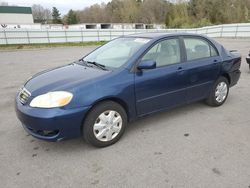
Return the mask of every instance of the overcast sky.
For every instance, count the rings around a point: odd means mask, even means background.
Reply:
[[[106,3],[112,0],[0,0],[0,2],[6,2],[10,5],[27,6],[31,6],[34,4],[38,4],[42,5],[42,6],[50,9],[54,6],[57,7],[62,14],[66,14],[70,9],[77,10],[82,9],[96,3],[101,4],[102,2]]]

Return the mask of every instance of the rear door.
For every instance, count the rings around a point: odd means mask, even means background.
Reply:
[[[221,59],[215,46],[206,39],[202,37],[183,37],[183,40],[186,51],[186,55],[187,67],[186,69],[188,74],[188,81],[187,98],[187,102],[197,101],[204,98],[208,96],[210,90],[214,82],[218,77],[220,69],[219,63]]]

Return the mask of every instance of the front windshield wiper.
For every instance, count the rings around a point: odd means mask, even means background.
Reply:
[[[105,65],[103,65],[93,61],[89,61],[81,60],[84,62],[88,64],[94,65],[99,68],[103,70],[108,70]]]
[[[88,67],[93,67],[89,65],[88,62],[84,61],[83,59],[79,59],[77,63],[79,63],[83,64]]]

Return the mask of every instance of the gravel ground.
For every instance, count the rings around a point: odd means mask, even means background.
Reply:
[[[34,74],[45,69],[69,63],[90,51],[94,47],[75,47],[44,49],[7,51],[0,51],[0,69],[1,73],[0,86],[0,93],[2,97],[0,103],[0,186],[7,187],[117,187],[152,187],[177,188],[182,187],[193,188],[197,187],[202,188],[250,188],[250,99],[250,74],[244,58],[250,48],[250,39],[217,39],[229,49],[238,49],[243,55],[241,71],[242,75],[238,85],[231,89],[229,97],[225,104],[221,107],[217,108],[208,107],[201,102],[181,107],[145,118],[130,124],[121,140],[113,146],[100,149],[89,146],[81,139],[77,139],[54,143],[37,140],[26,133],[17,119],[14,110],[14,97],[18,89],[24,82],[28,78]]]

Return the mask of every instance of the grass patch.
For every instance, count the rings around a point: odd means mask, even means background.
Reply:
[[[99,42],[85,42],[67,43],[53,43],[47,44],[49,43],[35,44],[14,44],[0,45],[0,50],[4,50],[19,49],[26,49],[43,48],[47,48],[62,47],[79,46],[98,46],[102,45],[106,43],[105,41],[101,41]]]

